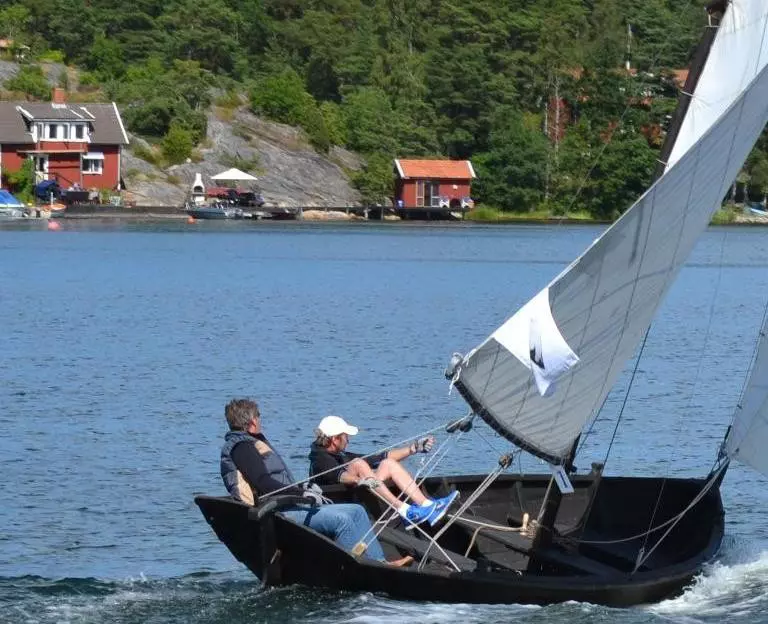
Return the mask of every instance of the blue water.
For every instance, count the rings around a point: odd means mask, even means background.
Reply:
[[[725,546],[717,563],[681,598],[624,612],[579,603],[542,608],[417,605],[368,594],[335,594],[299,588],[264,591],[214,537],[192,502],[195,492],[221,494],[217,454],[224,430],[223,405],[232,396],[252,396],[260,402],[266,430],[297,473],[304,474],[312,428],[323,415],[338,413],[362,428],[356,448],[367,450],[428,430],[465,413],[464,403],[449,394],[442,372],[452,352],[470,349],[569,263],[602,229],[590,226],[521,227],[219,223],[130,223],[66,220],[59,231],[46,231],[44,221],[0,225],[0,602],[0,622],[403,622],[628,621],[632,622],[761,621],[768,619],[768,497],[765,479],[737,465],[730,468],[723,491],[728,510]],[[703,236],[653,325],[607,465],[608,474],[703,475],[709,470],[739,394],[768,297],[768,231],[760,228],[712,228]],[[486,472],[508,446],[483,426],[437,468],[444,473]],[[623,376],[576,463],[581,467],[603,459],[628,382]],[[534,459],[521,465],[527,472],[544,470]]]

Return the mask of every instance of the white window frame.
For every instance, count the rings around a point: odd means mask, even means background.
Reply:
[[[98,157],[91,153],[85,153],[81,159],[81,171],[83,175],[103,175],[103,168],[104,158],[103,154]],[[86,169],[86,163],[89,163],[87,167]]]

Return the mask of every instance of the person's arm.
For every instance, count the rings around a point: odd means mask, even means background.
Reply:
[[[415,453],[412,446],[401,447],[389,450],[386,454],[387,459],[392,459],[399,462]]]
[[[426,453],[430,451],[434,443],[434,436],[427,436],[428,437],[413,441],[411,445],[390,450],[386,455],[387,458],[392,459],[396,461],[400,461],[410,456],[420,452]]]
[[[236,466],[257,495],[261,496],[285,487],[283,483],[271,477],[267,470],[263,459],[252,443],[241,442],[232,449],[231,456]],[[303,496],[304,490],[298,486],[293,486],[280,493],[284,494]]]
[[[345,473],[343,468],[341,468],[337,461],[330,453],[324,452],[319,452],[312,457],[311,473],[312,481],[321,485],[333,485],[338,483],[353,484],[353,483],[341,479]],[[317,474],[325,473],[321,476],[314,478]]]

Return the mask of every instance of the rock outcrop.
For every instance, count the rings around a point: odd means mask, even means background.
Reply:
[[[138,137],[131,137],[132,146],[125,150],[123,160],[123,172],[129,199],[140,205],[167,206],[181,206],[197,172],[201,173],[205,184],[212,185],[211,176],[231,167],[237,167],[259,178],[255,185],[263,196],[268,206],[295,207],[342,207],[360,205],[360,195],[352,188],[347,171],[361,168],[362,162],[355,154],[339,148],[333,148],[327,156],[319,154],[309,145],[302,131],[292,127],[264,120],[242,109],[234,111],[214,111],[208,114],[207,138],[198,150],[200,158],[199,162],[189,162],[162,170],[137,156],[135,152],[144,152],[150,147]],[[136,150],[137,144],[145,149]]]
[[[325,208],[355,206],[360,204],[360,195],[350,184],[349,173],[360,168],[364,163],[358,156],[336,146],[326,155],[319,154],[309,145],[303,130],[262,119],[241,108],[235,110],[214,108],[208,114],[207,137],[195,152],[195,161],[162,169],[138,156],[152,152],[151,146],[139,137],[131,136],[131,146],[123,150],[122,173],[127,188],[126,199],[138,205],[164,207],[181,207],[197,172],[201,173],[205,184],[212,185],[210,177],[232,167],[240,168],[260,179],[255,185],[269,206],[292,207],[320,207]],[[47,80],[52,87],[63,82],[65,76],[69,89],[76,89],[79,81],[78,71],[60,63],[39,63]],[[20,66],[17,62],[0,60],[0,86],[19,71]]]

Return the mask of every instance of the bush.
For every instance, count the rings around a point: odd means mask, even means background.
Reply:
[[[391,200],[393,185],[393,177],[392,160],[387,154],[379,153],[370,156],[364,168],[360,171],[353,174],[352,179],[353,185],[360,191],[364,203],[373,205],[382,204],[387,205]]]
[[[135,156],[149,163],[159,167],[163,165],[159,154],[155,152],[152,148],[137,143],[137,144],[132,145],[131,150]]]
[[[225,152],[219,159],[219,162],[226,167],[239,169],[245,172],[260,170],[260,159],[258,155],[255,155],[250,158],[245,158],[236,153],[234,154]]]
[[[310,143],[318,149],[327,152],[330,146],[330,140],[323,116],[314,98],[305,90],[303,81],[294,70],[288,69],[277,75],[268,76],[259,80],[251,92],[251,108],[256,113],[282,123],[302,127],[307,133]]]
[[[63,51],[57,50],[47,50],[38,55],[38,59],[40,62],[55,63],[65,63],[65,55]]]
[[[51,95],[51,88],[40,66],[36,65],[23,65],[17,73],[5,82],[5,87],[12,91],[18,91],[42,100],[49,100]]]
[[[22,166],[18,171],[12,172],[7,172],[6,176],[11,190],[15,193],[19,200],[26,203],[31,203],[34,198],[34,165],[32,160],[28,158],[24,160]]]
[[[155,137],[162,137],[168,134],[173,124],[177,124],[189,132],[193,143],[199,142],[207,133],[207,118],[203,112],[191,109],[185,101],[162,97],[156,97],[141,105],[128,107],[124,113],[124,118],[130,130],[138,134]]]
[[[162,152],[169,164],[179,164],[186,161],[190,156],[194,145],[191,132],[179,124],[174,122],[161,143]]]
[[[251,106],[254,112],[262,114],[276,121],[292,125],[301,125],[305,118],[307,108],[310,101],[314,103],[314,99],[304,88],[303,82],[295,71],[288,69],[277,75],[269,76],[259,80],[251,92]]]
[[[240,95],[237,91],[231,89],[215,98],[214,103],[217,107],[228,109],[234,109],[240,106],[242,103]]]
[[[343,146],[347,144],[347,129],[345,119],[339,105],[333,102],[326,101],[319,106],[330,143],[334,145]]]

